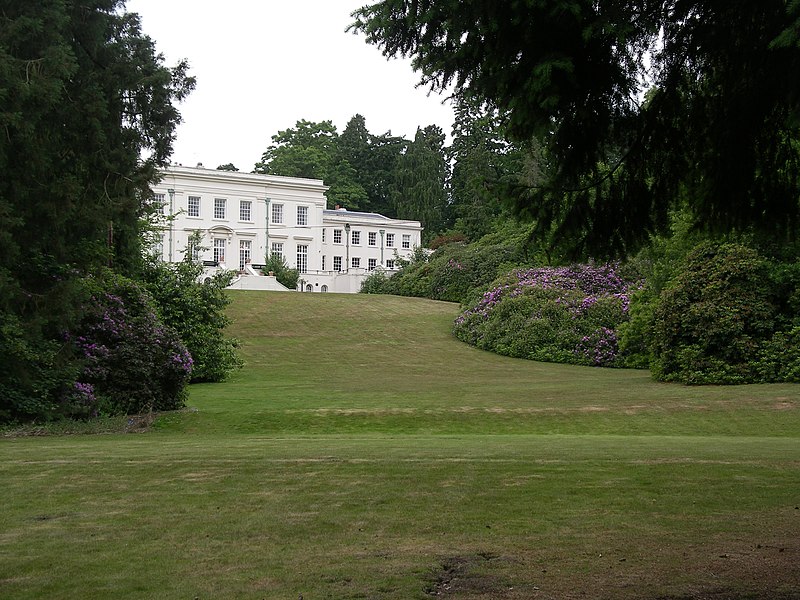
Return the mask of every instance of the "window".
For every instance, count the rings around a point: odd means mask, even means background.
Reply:
[[[161,214],[166,214],[167,210],[165,195],[162,193],[155,193],[153,196],[153,206],[156,213]]]
[[[340,229],[334,229],[333,232],[333,243],[336,244],[341,244],[342,242],[342,230]]]
[[[342,270],[342,257],[340,256],[334,256],[333,259],[333,270],[339,272],[343,271]]]
[[[375,232],[369,232],[368,235],[368,245],[371,246],[376,246],[377,244],[377,233]]]
[[[387,259],[386,262],[386,268],[390,269],[394,269],[395,267],[395,260],[393,259]]]
[[[313,292],[313,287],[311,284],[307,284],[305,288],[305,291],[308,292]]]
[[[360,258],[358,257],[352,257],[351,260],[351,267],[354,268],[360,268]]]
[[[390,248],[394,247],[394,238],[395,234],[391,233],[387,233],[386,236],[386,246]]]
[[[249,240],[240,240],[239,259],[239,269],[243,271],[246,265],[250,262],[251,258],[251,254],[252,242]]]
[[[190,217],[200,217],[200,197],[196,196],[188,196],[187,215]]]
[[[327,292],[328,292],[328,286],[326,285],[322,285],[320,291],[324,293]]]
[[[226,240],[223,238],[214,238],[213,243],[213,258],[215,262],[220,263],[225,263],[225,258]]]
[[[308,269],[308,245],[297,245],[297,261],[296,266],[297,270],[301,273],[306,273]]]
[[[215,198],[214,203],[214,219],[226,219],[226,199],[219,198]]]
[[[325,243],[326,239],[326,230],[324,227],[322,230],[322,243]]]
[[[324,271],[326,270],[326,256],[324,255],[322,255],[321,260],[321,270]]]
[[[351,244],[356,245],[360,245],[360,231],[355,231],[355,230],[351,232]]]
[[[377,264],[377,259],[373,258],[369,258],[368,261],[368,270],[372,271],[376,268]]]
[[[273,204],[271,211],[272,215],[271,216],[272,223],[279,224],[283,224],[283,204]]]
[[[187,244],[186,252],[186,256],[190,257],[192,261],[196,262],[200,260],[200,252],[197,244],[193,241],[192,237],[190,237]]]
[[[410,249],[411,245],[411,238],[410,234],[403,234],[402,236],[401,247],[404,249]]]
[[[246,221],[248,222],[252,220],[252,202],[247,200],[241,200],[239,205],[240,209],[240,213],[239,217],[240,221]]]
[[[272,242],[271,247],[271,255],[277,257],[284,258],[283,249],[283,242]]]
[[[297,206],[297,226],[308,226],[308,206]]]

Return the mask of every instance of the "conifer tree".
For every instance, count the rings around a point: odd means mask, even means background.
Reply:
[[[57,335],[80,310],[69,283],[98,267],[111,265],[122,273],[135,273],[141,257],[140,226],[159,167],[167,163],[180,116],[173,103],[183,98],[195,86],[184,61],[172,69],[165,67],[150,38],[142,34],[138,15],[125,13],[123,0],[38,0],[7,0],[0,14],[0,222],[4,256],[0,264],[0,349],[6,361],[0,380],[0,418],[23,402],[44,401],[58,384],[57,366],[65,361]]]
[[[667,227],[669,211],[686,199],[699,227],[720,230],[750,230],[775,237],[796,234],[800,217],[800,80],[794,74],[800,72],[800,2],[780,0],[743,0],[735,2],[706,2],[698,0],[636,0],[520,2],[481,0],[381,0],[357,10],[351,27],[390,56],[410,56],[425,85],[492,103],[506,117],[510,134],[524,144],[537,137],[545,144],[538,161],[544,177],[536,185],[515,189],[519,210],[533,215],[542,233],[552,231],[576,245],[581,253],[624,253],[646,240],[650,232]]]

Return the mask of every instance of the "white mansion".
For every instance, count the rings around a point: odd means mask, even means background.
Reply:
[[[175,166],[162,170],[162,180],[153,189],[155,201],[163,205],[165,216],[160,243],[157,248],[165,262],[183,261],[192,233],[201,233],[200,251],[195,250],[195,259],[203,261],[207,274],[222,269],[236,270],[239,275],[230,287],[246,289],[285,289],[272,277],[262,275],[259,266],[264,264],[268,254],[282,256],[290,267],[300,271],[299,290],[318,292],[358,292],[363,280],[369,272],[378,268],[393,272],[398,257],[408,258],[421,243],[422,226],[418,221],[396,220],[378,214],[326,209],[326,187],[321,180],[306,179]]]

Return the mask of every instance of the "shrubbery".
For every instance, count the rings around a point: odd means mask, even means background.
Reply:
[[[499,280],[470,308],[456,319],[454,331],[458,338],[480,348],[511,356],[543,361],[603,366],[619,366],[623,364],[618,352],[616,328],[628,318],[629,293],[639,285],[622,279],[615,265],[577,265],[572,267],[519,269]]]
[[[241,362],[236,352],[237,340],[224,336],[224,330],[230,321],[225,312],[231,298],[224,291],[233,278],[233,272],[220,272],[203,282],[199,281],[203,267],[198,263],[186,260],[175,264],[168,264],[157,260],[151,262],[145,270],[144,277],[146,287],[155,300],[160,317],[177,332],[193,358],[192,382],[216,382],[224,380],[231,371],[241,366]]]
[[[265,275],[272,272],[278,282],[290,290],[296,290],[299,278],[299,270],[289,268],[284,257],[273,253],[268,259],[263,270]]]
[[[656,379],[694,384],[771,382],[776,381],[800,381],[800,351],[797,343],[800,323],[798,315],[798,285],[800,277],[796,264],[783,264],[769,261],[753,249],[741,244],[705,242],[696,247],[688,256],[683,270],[662,292],[652,308],[652,318],[647,335],[651,354],[651,368]]]
[[[500,275],[523,263],[524,259],[520,246],[516,244],[466,245],[462,243],[452,243],[441,246],[429,256],[422,248],[417,250],[411,260],[407,262],[401,261],[402,271],[389,278],[379,275],[373,275],[365,281],[361,291],[365,293],[382,293],[409,296],[425,297],[437,300],[456,302],[465,302],[480,295],[483,289]]]
[[[0,312],[0,348],[3,354],[3,367],[0,371],[0,422],[41,418],[52,418],[64,413],[63,391],[73,384],[77,371],[76,366],[71,362],[69,353],[61,340],[43,338],[38,331],[33,334],[17,316],[6,312]]]
[[[131,414],[159,410],[172,410],[182,406],[185,398],[185,387],[191,375],[193,360],[175,330],[161,322],[156,313],[155,305],[149,295],[137,284],[120,276],[107,273],[98,278],[89,277],[84,280],[88,295],[82,321],[71,331],[64,334],[77,356],[81,369],[73,383],[63,390],[64,413],[68,416],[84,418],[104,414]]]

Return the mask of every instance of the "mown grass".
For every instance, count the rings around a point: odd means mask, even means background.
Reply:
[[[21,598],[430,598],[795,598],[800,585],[800,388],[790,385],[692,388],[654,383],[645,372],[539,364],[496,356],[464,346],[449,335],[455,305],[402,298],[241,292],[233,296],[234,333],[242,339],[246,367],[225,384],[193,387],[189,411],[161,416],[150,433],[7,439],[0,441],[0,597]]]

